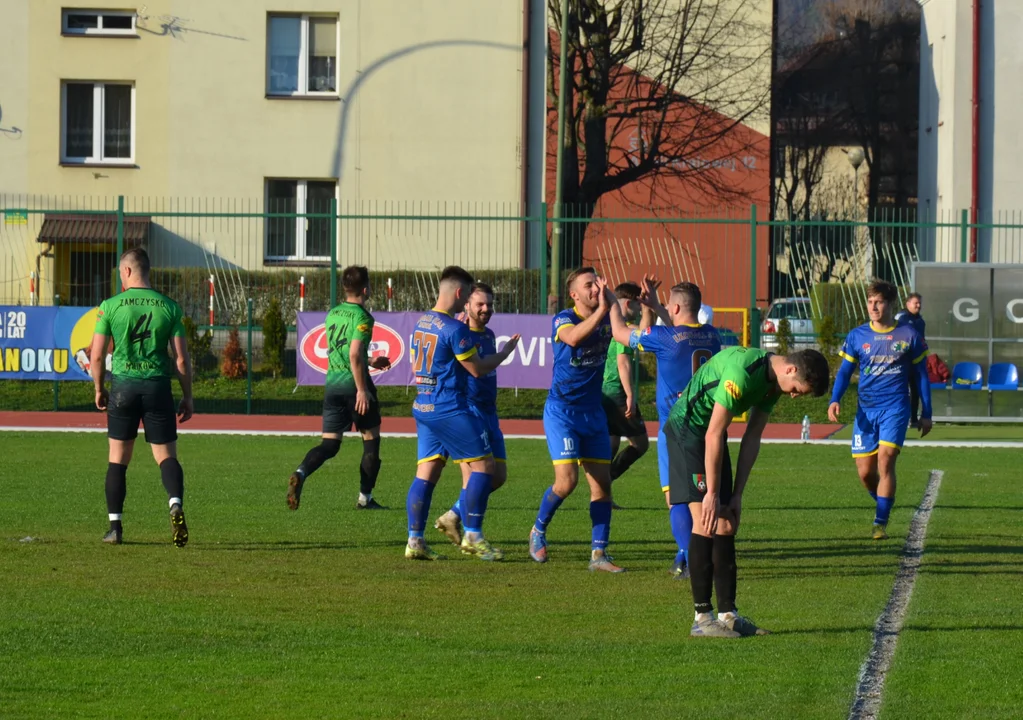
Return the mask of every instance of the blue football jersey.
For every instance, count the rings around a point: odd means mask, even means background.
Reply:
[[[721,341],[718,331],[710,325],[652,326],[642,331],[633,331],[630,340],[630,347],[654,354],[657,360],[656,404],[659,418],[662,422],[667,419],[675,402],[680,397],[694,374],[713,355],[721,351]]]
[[[860,375],[858,388],[859,406],[870,409],[898,407],[909,402],[909,384],[914,381],[915,365],[923,361],[928,353],[927,345],[918,332],[908,324],[886,328],[876,328],[868,323],[852,330],[847,336],[840,355],[845,360],[859,365]]]
[[[469,402],[482,413],[496,413],[497,383],[497,369],[478,379],[470,374],[467,381]],[[495,333],[487,327],[479,330],[470,328],[477,353],[481,359],[497,353]]]
[[[413,415],[427,414],[433,416],[468,411],[467,383],[469,374],[459,361],[474,355],[477,351],[472,334],[467,326],[444,312],[437,310],[431,310],[420,317],[415,326],[411,344],[411,359],[418,392],[413,408]]]
[[[612,336],[610,319],[607,314],[594,331],[577,347],[571,347],[560,340],[560,333],[583,320],[573,307],[559,312],[552,320],[553,367],[552,384],[547,400],[583,407],[601,406],[603,374],[610,341]]]
[[[920,313],[914,315],[906,310],[903,310],[896,314],[895,318],[897,325],[909,325],[915,329],[922,338],[926,339],[925,323],[924,319]]]

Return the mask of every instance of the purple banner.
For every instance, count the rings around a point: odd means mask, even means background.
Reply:
[[[496,335],[498,348],[502,348],[510,336],[517,333],[522,336],[519,344],[512,356],[498,369],[498,386],[503,387],[549,389],[551,381],[552,350],[550,341],[551,317],[546,315],[506,314],[494,316],[489,325]],[[370,357],[385,356],[391,360],[392,367],[386,371],[370,370],[373,380],[376,385],[413,385],[413,376],[410,354],[410,340],[421,313],[374,313],[375,323],[374,332],[370,347]],[[324,385],[327,369],[327,341],[324,324],[326,312],[305,312],[298,314],[297,331],[297,375],[299,385]]]

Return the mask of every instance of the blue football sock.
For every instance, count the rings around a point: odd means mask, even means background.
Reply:
[[[878,499],[878,497],[876,493],[874,492],[870,492],[868,491],[873,501],[875,501],[875,504]]]
[[[419,478],[415,478],[410,487],[407,498],[407,509],[409,537],[423,538],[435,485]]]
[[[592,525],[592,533],[591,550],[606,550],[609,538],[612,510],[611,501],[606,501],[602,502],[590,502],[590,514]]]
[[[888,523],[891,510],[894,504],[894,497],[890,498],[878,496],[877,500],[876,513],[874,523],[884,525]]]
[[[678,549],[683,558],[687,559],[690,539],[693,527],[693,518],[688,506],[684,503],[671,506],[669,517],[672,534],[677,544]]]
[[[466,532],[481,533],[483,521],[491,488],[491,475],[486,473],[472,472],[469,477],[467,485],[464,491],[465,495],[464,518],[464,528]]]
[[[556,494],[551,486],[544,493],[535,524],[535,529],[542,533],[546,531],[548,525],[563,501],[561,497]]]
[[[460,492],[459,497],[451,508],[451,512],[455,513],[458,517],[464,521],[462,510],[465,506],[466,501],[465,500],[466,491],[464,487]]]

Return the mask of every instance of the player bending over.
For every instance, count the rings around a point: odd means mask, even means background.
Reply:
[[[888,538],[886,530],[896,493],[896,460],[904,443],[910,418],[910,385],[916,383],[923,408],[919,424],[922,437],[928,434],[932,425],[930,384],[926,368],[927,344],[911,323],[897,326],[892,315],[898,298],[896,287],[884,281],[874,281],[867,290],[868,322],[849,333],[840,355],[843,361],[837,373],[828,414],[832,422],[839,422],[840,402],[854,371],[859,365],[858,405],[853,427],[852,452],[861,482],[874,500],[876,507],[872,535],[876,541]]]
[[[554,354],[552,383],[544,409],[544,429],[555,472],[554,484],[544,492],[536,520],[529,536],[530,557],[541,564],[547,561],[546,530],[560,504],[576,487],[581,465],[590,487],[591,549],[590,570],[617,573],[625,570],[615,564],[607,551],[612,511],[610,485],[611,446],[601,399],[602,376],[614,325],[620,335],[627,330],[614,296],[592,267],[583,267],[572,272],[566,280],[566,291],[575,306],[560,312],[552,320],[552,339]]]
[[[786,394],[794,398],[808,394],[823,396],[828,389],[829,369],[825,358],[815,350],[803,350],[785,357],[750,348],[732,347],[719,352],[700,367],[671,411],[664,428],[667,443],[670,479],[669,498],[671,505],[688,504],[693,524],[688,556],[691,586],[696,614],[691,636],[732,638],[767,633],[739,614],[736,605],[737,576],[735,539],[740,523],[743,493],[759,451],[762,433],[779,398]],[[734,417],[749,411],[750,415],[742,440],[733,480],[726,432]],[[712,587],[717,589],[718,616],[715,620],[711,601]]]
[[[124,291],[100,304],[90,355],[96,407],[107,412],[109,447],[109,458],[105,487],[110,527],[102,542],[121,545],[123,537],[122,517],[126,493],[126,474],[141,421],[168,496],[173,544],[184,548],[189,538],[183,510],[183,470],[176,456],[176,421],[185,422],[193,415],[192,371],[180,306],[168,297],[152,289],[149,282],[150,260],[144,249],[132,247],[120,257],[119,272]],[[104,388],[105,359],[110,341],[114,344],[110,393]],[[183,396],[175,411],[170,381],[176,374]],[[167,352],[171,345],[176,361]]]
[[[411,346],[413,367],[418,391],[413,407],[418,439],[418,463],[416,475],[408,491],[407,506],[409,537],[405,552],[406,558],[420,560],[442,559],[425,543],[424,534],[433,492],[447,459],[468,465],[469,473],[463,479],[464,503],[461,507],[465,533],[460,542],[462,552],[489,561],[503,560],[503,553],[484,538],[482,526],[488,498],[493,486],[495,465],[485,420],[468,400],[467,377],[481,378],[493,372],[514,351],[520,335],[513,335],[501,351],[484,358],[479,356],[473,335],[467,325],[455,319],[455,315],[463,311],[469,298],[472,277],[462,268],[450,265],[441,274],[439,295],[434,308],[420,317],[415,327]]]
[[[610,468],[610,478],[612,483],[629,469],[649,448],[648,433],[639,404],[639,388],[634,385],[633,364],[635,350],[628,345],[611,339],[604,369],[602,391],[602,405],[606,415],[613,459]],[[615,297],[623,317],[630,330],[637,330],[636,324],[644,307],[640,303],[641,287],[634,282],[625,282],[615,287]],[[645,330],[652,322],[651,312],[644,312],[637,331]],[[622,437],[626,438],[627,446],[619,452]]]
[[[367,360],[374,324],[373,316],[364,308],[370,293],[369,274],[365,266],[350,266],[342,272],[342,283],[346,300],[330,310],[326,319],[325,328],[328,344],[328,369],[325,386],[321,443],[309,450],[301,464],[289,478],[286,500],[290,510],[298,510],[305,481],[321,466],[339,452],[344,434],[354,426],[362,435],[363,453],[360,465],[360,492],[356,509],[383,509],[372,496],[380,469],[380,429],[381,421],[376,391],[368,368],[385,369],[390,366],[389,358],[383,357]]]
[[[496,368],[487,374],[477,378],[470,373],[467,381],[468,401],[484,420],[488,438],[495,463],[491,483],[491,493],[505,484],[507,477],[507,458],[504,437],[500,427],[496,404],[497,396],[497,373]],[[472,285],[466,309],[467,324],[471,332],[478,357],[484,359],[497,354],[495,333],[487,327],[494,313],[494,292],[488,284],[477,282]],[[464,488],[452,508],[437,518],[434,527],[445,535],[457,546],[461,546],[463,522],[462,513],[466,503],[466,492]],[[467,487],[471,471],[467,463],[462,463],[463,487]]]

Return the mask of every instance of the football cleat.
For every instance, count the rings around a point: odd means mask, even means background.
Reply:
[[[675,561],[670,568],[669,571],[671,578],[675,580],[684,580],[689,579],[690,575],[687,563],[684,557],[677,557]]]
[[[719,620],[712,617],[702,618],[695,620],[692,626],[690,636],[695,637],[738,638],[741,637],[740,633],[731,629]]]
[[[361,510],[386,510],[387,508],[379,504],[374,498],[370,498],[366,503],[361,503],[357,502],[356,509]]]
[[[180,548],[185,546],[188,541],[188,532],[183,511],[181,505],[175,504],[170,509],[170,520],[172,531],[172,540],[174,545]]]
[[[547,562],[547,551],[545,534],[538,531],[533,527],[530,532],[529,541],[529,554],[532,559],[539,563],[543,563]]]
[[[730,630],[738,632],[742,637],[767,635],[771,632],[757,626],[749,619],[734,613],[729,612],[720,614],[718,620]]]
[[[442,555],[432,550],[429,546],[424,543],[418,543],[414,545],[410,542],[405,549],[405,558],[412,560],[434,561],[446,559]]]
[[[875,540],[883,540],[888,539],[888,535],[886,531],[886,524],[874,523],[872,531],[872,538]]]
[[[461,552],[466,555],[472,555],[483,561],[500,561],[504,559],[504,554],[502,550],[495,548],[482,536],[477,541],[470,541],[467,534],[462,540],[460,544]]]
[[[297,473],[293,473],[289,479],[286,501],[289,508],[293,511],[299,509],[300,499],[305,479]]]
[[[456,546],[461,546],[463,541],[462,532],[462,525],[461,518],[454,512],[450,510],[438,517],[433,527],[442,533]]]
[[[104,543],[117,545],[122,544],[122,530],[115,529],[111,528],[104,536],[102,540]]]
[[[625,568],[615,565],[612,557],[602,550],[593,550],[591,556],[591,560],[588,567],[589,571],[599,571],[613,573],[620,573],[625,572]]]

